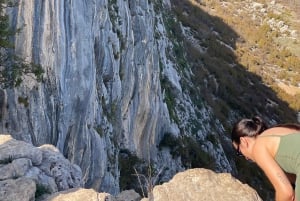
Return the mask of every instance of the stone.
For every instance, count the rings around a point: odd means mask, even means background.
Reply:
[[[139,201],[141,200],[141,196],[133,190],[127,190],[123,191],[115,197],[107,193],[99,193],[92,189],[77,188],[73,188],[65,191],[61,191],[51,195],[45,198],[43,201],[83,201],[81,200],[88,201]]]
[[[115,201],[113,197],[110,194],[106,193],[99,193],[92,189],[75,188],[73,189],[72,189],[56,193],[46,198],[44,201]]]
[[[15,195],[19,195],[22,191],[19,192],[18,185],[14,183],[19,181],[20,178],[25,178],[34,183],[34,187],[29,191],[34,190],[33,194],[35,194],[36,188],[38,196],[42,196],[44,194],[51,194],[60,191],[66,190],[72,188],[83,186],[81,169],[77,165],[73,164],[62,155],[57,148],[52,145],[47,144],[37,147],[25,142],[16,140],[7,135],[0,135],[0,179],[3,187],[11,186],[9,191],[1,189],[1,192],[4,197],[15,197]],[[24,200],[20,199],[10,199],[13,200]],[[14,186],[18,186],[15,189]]]
[[[0,165],[0,180],[11,179],[24,176],[25,174],[29,169],[32,166],[31,161],[30,159],[24,158],[20,158],[12,161],[11,163],[3,164]]]
[[[46,144],[48,145],[43,145],[39,147],[43,154],[43,160],[41,164],[41,165],[37,167],[44,172],[47,176],[53,177],[57,185],[58,190],[61,191],[66,190],[70,188],[74,188],[82,186],[82,174],[81,170],[78,165],[72,164],[62,155],[57,148],[52,145]]]
[[[33,167],[26,173],[25,177],[33,179],[36,183],[38,185],[43,186],[48,193],[54,193],[58,191],[58,188],[55,182],[55,179],[50,176],[47,175],[42,171],[38,168],[37,167]]]
[[[119,201],[139,201],[141,200],[141,196],[136,192],[133,190],[126,190],[124,191],[123,191],[119,194],[116,196],[116,200]]]
[[[10,179],[2,181],[0,181],[0,200],[3,201],[33,201],[35,197],[36,187],[36,186],[35,182],[31,179],[23,177],[21,177],[17,179]]]
[[[161,185],[155,186],[152,193],[152,199],[145,198],[141,201],[209,201],[252,201],[262,201],[257,192],[246,184],[243,184],[238,180],[233,177],[228,173],[216,173],[210,170],[198,168],[196,169],[192,169],[176,174],[173,179],[168,182]]]
[[[6,161],[13,161],[14,159],[23,158],[27,158],[31,160],[32,164],[37,165],[41,164],[42,160],[42,152],[36,147],[28,143],[21,141],[16,140],[12,138],[8,135],[0,135],[0,161],[2,161],[2,163]]]

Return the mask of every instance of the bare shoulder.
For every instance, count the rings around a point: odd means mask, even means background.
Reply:
[[[265,137],[258,137],[256,140],[253,151],[255,152],[254,154],[258,156],[260,156],[264,157],[265,154],[267,154],[273,157],[275,157],[275,155],[276,153],[280,142],[280,138],[275,136],[273,138],[272,134],[266,134]]]

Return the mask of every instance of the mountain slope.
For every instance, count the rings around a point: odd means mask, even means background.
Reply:
[[[276,122],[296,122],[299,103],[297,98],[298,94],[292,94],[277,87],[283,85],[298,90],[299,58],[285,47],[274,41],[279,37],[273,37],[273,32],[269,25],[259,23],[272,19],[267,16],[274,16],[275,8],[283,8],[278,4],[259,3],[252,1],[180,1],[173,0],[172,5],[172,11],[174,15],[173,23],[169,20],[166,26],[169,31],[169,38],[174,38],[174,56],[177,60],[177,70],[182,73],[181,82],[197,107],[203,107],[202,103],[211,109],[212,118],[205,123],[210,125],[210,132],[213,136],[224,135],[228,137],[233,122],[240,117],[249,117],[258,114],[272,124]],[[255,165],[233,157],[231,151],[226,148],[230,144],[224,139],[217,137],[218,140],[209,140],[222,145],[228,158],[233,160],[237,168],[237,176],[243,181],[251,184],[267,200],[272,198],[272,189],[264,175]],[[288,29],[285,37],[298,36],[293,29]],[[280,76],[287,74],[289,80],[284,80]],[[223,128],[218,128],[218,121],[222,124]],[[264,18],[259,19],[261,11]],[[190,76],[184,76],[191,71]],[[298,44],[298,37],[294,39]],[[286,65],[292,68],[287,70]],[[269,7],[271,10],[263,10]],[[290,61],[294,62],[292,67]],[[293,18],[286,18],[292,21]]]
[[[298,13],[296,13],[288,7],[271,1],[208,1],[202,5],[198,5],[211,15],[219,17],[235,31],[237,32],[240,38],[237,42],[234,52],[240,64],[244,66],[249,71],[261,77],[264,83],[269,86],[276,92],[279,98],[287,102],[292,109],[299,111],[300,109],[299,99],[300,89],[300,58],[299,52],[300,35],[299,18],[297,18]],[[285,0],[285,5],[297,7],[297,5],[293,5]]]
[[[30,1],[20,0],[18,7],[8,9],[12,27],[21,29],[14,39],[15,45],[15,52],[27,61],[40,64],[44,71],[42,82],[37,82],[31,74],[23,76],[23,82],[15,88],[0,89],[1,119],[0,132],[9,133],[15,138],[38,146],[45,143],[55,145],[71,162],[81,166],[85,187],[116,194],[122,190],[133,188],[140,190],[135,170],[149,178],[159,176],[159,182],[167,181],[176,173],[188,168],[203,167],[219,172],[229,172],[259,189],[265,189],[264,178],[255,167],[250,173],[244,174],[247,167],[254,165],[236,158],[229,137],[231,126],[238,118],[260,114],[270,123],[297,121],[296,110],[279,97],[265,77],[260,76],[267,68],[260,69],[261,57],[267,51],[254,44],[255,38],[248,38],[243,33],[244,28],[237,29],[228,22],[236,22],[224,18],[217,12],[219,8],[230,14],[225,8],[236,4],[216,1],[207,1],[169,0],[144,0],[138,1],[108,0],[82,1],[78,0],[66,1]],[[263,192],[261,197],[270,197],[272,190]],[[262,34],[269,30],[263,25]],[[260,28],[247,30],[257,33]],[[252,69],[260,70],[258,75]],[[296,73],[293,69],[289,74]]]

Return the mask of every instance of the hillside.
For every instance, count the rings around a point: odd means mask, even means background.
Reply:
[[[208,104],[215,118],[207,123],[211,125],[211,130],[221,129],[213,125],[219,119],[224,127],[224,135],[229,137],[232,124],[235,120],[241,117],[249,117],[256,114],[263,116],[269,123],[284,122],[297,122],[297,113],[300,109],[299,92],[300,75],[298,49],[300,41],[296,15],[289,7],[270,1],[218,1],[172,0],[172,11],[175,17],[168,16],[166,26],[169,31],[169,38],[173,38],[174,48],[174,55],[178,62],[177,70],[183,74],[181,82],[192,98],[195,105],[201,107],[202,101]],[[227,157],[232,159],[237,169],[237,177],[255,188],[265,200],[272,200],[272,188],[262,172],[258,169],[256,165],[243,159],[233,157],[227,143],[221,139],[217,142],[213,139],[208,139],[215,144],[221,142]],[[188,68],[193,72],[193,76],[189,77],[184,76]]]
[[[234,54],[237,58],[238,62],[248,71],[260,76],[265,84],[270,87],[275,91],[279,98],[287,102],[292,109],[300,111],[300,103],[299,99],[300,95],[300,33],[299,2],[293,1],[280,1],[282,3],[277,3],[278,1],[267,1],[263,0],[257,1],[232,1],[201,1],[201,4],[197,4],[195,1],[191,1],[209,14],[220,18],[238,34],[239,38],[235,45]]]

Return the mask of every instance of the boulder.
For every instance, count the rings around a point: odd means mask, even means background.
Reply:
[[[0,163],[7,163],[13,160],[13,159],[22,158],[27,158],[31,160],[34,165],[40,165],[42,161],[42,151],[36,147],[28,143],[21,141],[16,140],[14,139],[9,135],[0,135]]]
[[[38,198],[44,194],[51,194],[60,191],[67,190],[71,188],[80,187],[83,185],[82,178],[82,173],[80,167],[70,162],[61,154],[57,148],[52,145],[43,145],[39,147],[35,147],[31,144],[13,139],[10,135],[0,135],[0,181],[1,183],[0,200],[15,200],[30,201],[36,197]],[[21,199],[17,199],[19,195]],[[22,193],[25,195],[22,197]]]
[[[153,190],[151,199],[147,198],[142,199],[142,201],[209,201],[253,201],[262,201],[262,200],[254,189],[245,184],[243,184],[238,180],[233,177],[228,173],[216,173],[210,170],[198,168],[199,169],[192,169],[176,174],[173,179],[168,182],[161,185],[155,186]]]
[[[133,190],[126,190],[124,191],[123,191],[115,197],[116,201],[139,201],[141,200],[141,196],[136,192]]]
[[[31,161],[30,159],[24,158],[19,158],[14,160],[9,163],[8,162],[6,163],[2,162],[2,165],[0,162],[0,181],[3,180],[8,179],[12,179],[17,177],[21,177],[25,175],[25,174],[29,169],[32,166]]]
[[[46,198],[44,201],[115,201],[113,197],[109,194],[105,193],[99,193],[92,189],[77,188],[73,188],[68,190],[56,193]]]
[[[61,191],[71,188],[81,187],[83,185],[82,180],[82,173],[80,167],[74,164],[71,164],[69,160],[68,160],[61,154],[57,148],[52,145],[47,144],[39,147],[39,148],[42,152],[43,158],[42,163],[37,167],[46,175],[52,177],[57,185],[58,190]]]
[[[0,181],[0,200],[3,201],[31,201],[35,199],[36,186],[35,182],[31,179],[23,177],[19,177],[21,178],[13,179],[9,179],[2,181]]]
[[[107,193],[99,193],[92,189],[77,188],[73,188],[65,191],[61,191],[51,195],[43,199],[43,201],[95,201],[139,201],[141,200],[141,196],[133,190],[127,190],[123,191],[119,194],[117,196],[113,196]]]

